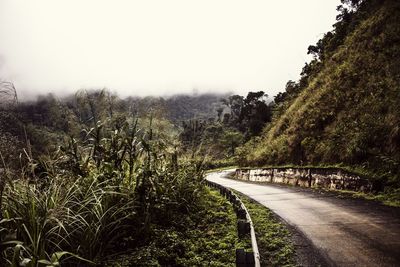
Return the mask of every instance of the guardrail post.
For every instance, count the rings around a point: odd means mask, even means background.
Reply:
[[[244,209],[240,206],[239,206],[237,210],[237,217],[240,219],[246,220],[247,218],[246,210]]]
[[[253,267],[255,266],[254,253],[252,252],[245,252],[246,256],[246,267]]]
[[[244,249],[236,249],[236,266],[239,267],[246,267],[246,254]]]
[[[240,238],[247,236],[245,235],[250,235],[250,223],[248,221],[242,220],[238,220],[237,225],[238,230],[238,234]]]

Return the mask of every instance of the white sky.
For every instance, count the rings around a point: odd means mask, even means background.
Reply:
[[[175,93],[208,92],[220,92],[231,91],[246,95],[248,91],[263,90],[271,96],[282,90],[289,79],[297,80],[302,67],[311,58],[306,54],[308,45],[313,44],[326,32],[332,29],[339,0],[241,0],[138,0],[0,0],[0,79],[14,82],[21,98],[52,92],[62,95],[84,88],[108,88],[122,96],[133,95],[166,95]]]

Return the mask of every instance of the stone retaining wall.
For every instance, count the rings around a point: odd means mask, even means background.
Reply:
[[[237,179],[259,182],[265,182],[289,184],[294,186],[311,187],[319,187],[329,189],[341,189],[357,191],[369,192],[373,190],[373,184],[365,178],[359,176],[340,169],[332,168],[260,168],[258,169],[237,169],[235,175]]]

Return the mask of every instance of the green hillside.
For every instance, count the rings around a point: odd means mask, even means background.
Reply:
[[[392,0],[381,1],[372,0],[370,1],[341,1],[344,5],[338,8],[340,14],[332,32],[327,33],[316,45],[309,47],[309,53],[314,54],[315,59],[304,67],[300,81],[288,83],[285,93],[281,93],[275,98],[275,115],[271,124],[267,125],[261,137],[251,140],[240,151],[242,165],[340,165],[349,167],[398,186],[400,179],[400,29],[400,1]]]

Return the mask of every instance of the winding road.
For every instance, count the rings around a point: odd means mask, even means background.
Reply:
[[[207,179],[214,182],[241,192],[270,209],[309,240],[324,259],[327,265],[334,266],[400,266],[400,209],[383,206],[373,202],[356,199],[340,198],[335,194],[316,192],[308,189],[272,184],[251,183],[225,178],[231,170],[208,174]]]

